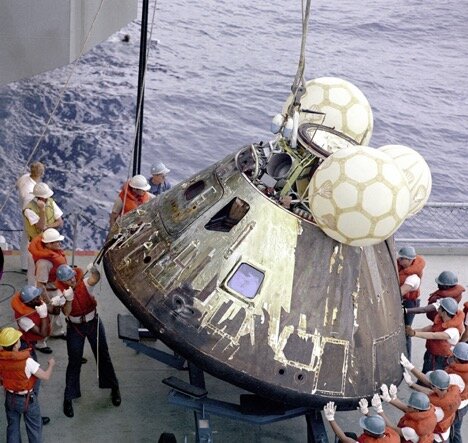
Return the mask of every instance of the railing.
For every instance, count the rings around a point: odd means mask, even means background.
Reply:
[[[406,220],[395,236],[397,243],[407,243],[437,247],[458,246],[468,246],[468,203],[452,203],[430,202],[416,215]]]

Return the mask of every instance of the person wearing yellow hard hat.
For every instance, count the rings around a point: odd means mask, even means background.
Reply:
[[[7,442],[21,442],[20,422],[23,415],[29,442],[42,442],[42,418],[37,396],[33,389],[37,379],[49,381],[55,362],[54,358],[49,359],[46,371],[41,369],[39,363],[31,358],[29,349],[20,350],[20,342],[21,332],[11,327],[6,327],[0,331],[0,374],[5,392],[5,406],[7,421]]]

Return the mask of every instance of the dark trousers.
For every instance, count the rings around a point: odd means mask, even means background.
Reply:
[[[452,425],[451,434],[449,439],[450,443],[462,443],[462,439],[461,430],[462,425],[464,416],[467,414],[468,410],[468,405],[463,408],[458,410],[454,421]]]
[[[105,389],[114,388],[118,388],[118,381],[111,360],[106,339],[104,326],[97,315],[91,322],[77,324],[67,321],[67,338],[68,364],[66,372],[66,386],[64,396],[64,400],[70,400],[81,397],[80,381],[81,361],[83,354],[85,339],[87,338],[95,358],[98,363],[98,371],[99,387]]]
[[[423,365],[422,372],[425,374],[430,371],[433,371],[439,369],[445,369],[448,365],[448,361],[449,357],[440,356],[436,356],[432,354],[426,350],[423,359]]]
[[[403,307],[406,308],[410,308],[419,307],[420,305],[420,301],[421,300],[418,299],[414,300],[404,300],[403,303]],[[407,336],[406,339],[406,343],[408,355],[408,359],[411,360],[411,352],[412,350],[411,337]],[[406,314],[405,317],[405,325],[407,325],[411,326],[414,320],[415,314]]]

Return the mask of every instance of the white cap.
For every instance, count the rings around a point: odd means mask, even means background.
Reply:
[[[153,175],[164,174],[168,174],[170,171],[171,170],[167,168],[163,162],[158,162],[151,166],[151,174]]]
[[[32,194],[36,197],[44,198],[48,198],[52,196],[54,194],[53,192],[47,184],[43,182],[39,182],[34,186]]]
[[[50,243],[64,240],[64,236],[61,235],[56,229],[52,228],[48,228],[43,232],[42,237],[42,242],[45,243]]]
[[[147,191],[151,188],[146,178],[142,175],[134,175],[129,181],[129,186],[136,189]]]

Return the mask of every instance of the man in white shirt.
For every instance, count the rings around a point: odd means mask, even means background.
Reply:
[[[25,174],[18,178],[16,185],[19,196],[19,205],[22,212],[24,208],[33,198],[32,192],[35,185],[42,180],[45,170],[44,165],[40,162],[35,162],[30,165],[30,172]],[[20,246],[21,254],[21,266],[23,271],[27,271],[28,261],[28,254],[29,256],[28,247],[29,241],[25,226],[24,228]],[[22,221],[23,219],[23,213],[22,215]]]

